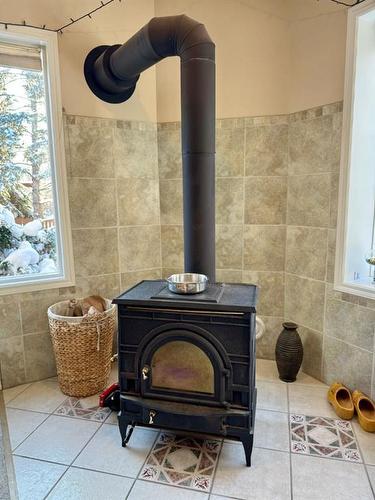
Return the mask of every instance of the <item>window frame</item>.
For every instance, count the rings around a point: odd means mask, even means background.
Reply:
[[[345,279],[346,267],[346,257],[348,245],[347,241],[348,235],[349,204],[350,182],[353,126],[354,115],[356,72],[356,66],[358,42],[358,30],[359,18],[365,14],[374,11],[375,14],[375,0],[370,0],[354,7],[348,10],[346,50],[346,58],[344,92],[343,120],[341,150],[339,191],[338,200],[338,214],[336,240],[335,271],[334,280],[334,289],[338,291],[371,299],[375,299],[375,286],[361,282],[349,281]]]
[[[21,279],[0,283],[0,296],[10,294],[65,287],[75,286],[75,278],[72,239],[68,194],[64,139],[64,122],[62,108],[58,45],[58,37],[57,33],[44,30],[25,27],[9,27],[0,29],[0,41],[40,46],[44,48],[42,52],[45,64],[46,99],[50,156],[51,160],[51,175],[53,183],[53,192],[55,219],[58,236],[57,241],[59,256],[61,263],[61,275],[49,277],[45,275],[38,278],[34,275],[24,275]]]

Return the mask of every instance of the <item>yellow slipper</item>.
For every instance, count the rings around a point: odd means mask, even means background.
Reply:
[[[358,417],[359,423],[364,430],[368,432],[375,432],[375,405],[373,401],[360,391],[355,390],[352,395],[355,407]]]
[[[342,419],[349,420],[353,418],[354,414],[354,406],[351,394],[348,388],[342,384],[338,382],[334,382],[330,387],[327,394],[328,400],[332,406],[337,415]]]

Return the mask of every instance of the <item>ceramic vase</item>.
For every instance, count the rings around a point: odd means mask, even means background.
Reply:
[[[283,329],[279,336],[276,344],[275,353],[276,361],[280,380],[287,382],[294,382],[302,363],[303,357],[303,346],[297,330],[298,326],[297,324],[290,322],[285,322],[283,325]]]

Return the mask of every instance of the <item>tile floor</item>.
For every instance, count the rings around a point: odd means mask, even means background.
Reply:
[[[375,435],[363,432],[355,420],[348,424],[338,419],[326,401],[327,386],[302,373],[294,384],[285,384],[278,379],[274,362],[259,360],[257,366],[258,402],[252,468],[245,467],[242,445],[236,442],[211,436],[184,436],[152,429],[136,428],[127,449],[122,449],[115,414],[96,408],[96,396],[80,400],[63,396],[55,378],[6,390],[3,394],[6,402],[9,428],[20,500],[52,499],[57,500],[140,500],[154,498],[204,500],[246,499],[273,500],[320,500],[373,499],[375,484]]]

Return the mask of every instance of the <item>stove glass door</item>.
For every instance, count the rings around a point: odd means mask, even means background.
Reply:
[[[186,341],[175,340],[168,342],[157,349],[154,354],[151,362],[152,388],[161,388],[182,391],[210,394],[214,395],[214,368],[209,358],[204,351],[194,344]]]

